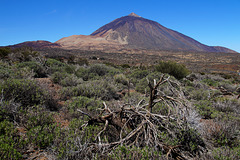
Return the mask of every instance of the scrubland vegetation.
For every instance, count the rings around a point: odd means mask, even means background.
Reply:
[[[240,92],[240,81],[238,75],[192,73],[184,65],[171,61],[166,62],[162,61],[152,66],[145,66],[115,65],[110,63],[104,64],[89,64],[87,59],[76,58],[72,56],[64,60],[48,58],[28,48],[13,50],[9,48],[0,48],[0,159],[32,159],[36,158],[59,159],[191,159],[206,159],[231,160],[240,159],[240,100],[238,96]]]

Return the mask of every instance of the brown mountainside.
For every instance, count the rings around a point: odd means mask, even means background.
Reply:
[[[7,47],[16,48],[24,47],[26,46],[38,49],[41,48],[57,48],[61,47],[60,45],[56,43],[52,43],[48,41],[40,40],[36,41],[28,41],[14,45],[11,45]]]
[[[119,18],[103,26],[94,32],[90,36],[76,35],[72,36],[63,38],[55,43],[59,44],[65,48],[74,48],[85,49],[89,48],[102,49],[114,48],[119,49],[123,48],[136,49],[166,50],[175,51],[186,51],[209,52],[235,52],[235,51],[222,47],[215,47],[209,46],[202,44],[195,40],[187,36],[173,30],[167,28],[154,21],[143,18],[139,16],[132,12],[130,15]]]
[[[173,30],[169,29],[154,21],[143,18],[139,16],[134,13],[132,13],[127,16],[122,17],[115,20],[101,27],[90,35],[74,35],[67,37],[65,37],[53,43],[46,41],[33,41],[25,42],[18,44],[10,46],[9,47],[15,48],[23,46],[29,46],[35,48],[58,48],[69,49],[92,50],[101,50],[109,52],[114,51],[121,51],[132,52],[136,50],[145,50],[158,51],[162,50],[167,51],[181,51],[204,52],[215,52],[238,53],[234,51],[224,47],[216,46],[208,46],[201,43],[185,35]]]

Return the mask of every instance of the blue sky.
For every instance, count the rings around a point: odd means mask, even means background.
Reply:
[[[212,46],[223,46],[234,50],[240,52],[240,0],[123,0],[119,1],[107,0],[0,0],[0,46],[15,44],[26,41],[41,40],[46,40],[54,42],[64,37],[81,34],[88,35],[103,25],[110,22],[115,19],[129,14],[133,12],[145,18],[153,20],[168,28],[175,30],[193,38],[201,43]]]

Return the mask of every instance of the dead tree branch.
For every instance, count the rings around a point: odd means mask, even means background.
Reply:
[[[183,97],[181,92],[173,88],[172,90],[177,96],[173,97],[166,95],[160,93],[159,86],[160,86],[166,83],[170,86],[169,77],[165,78],[163,74],[158,82],[154,81],[154,86],[152,86],[148,79],[148,84],[150,91],[149,102],[145,105],[143,100],[138,103],[134,108],[128,105],[124,105],[116,110],[112,110],[108,107],[106,103],[103,103],[104,107],[101,113],[96,117],[92,117],[88,114],[80,110],[77,110],[90,118],[87,123],[88,125],[99,124],[104,124],[103,128],[97,135],[95,139],[96,142],[88,144],[89,148],[99,148],[102,152],[102,154],[109,153],[113,149],[121,145],[131,146],[134,145],[138,147],[145,146],[153,147],[155,149],[159,151],[163,151],[167,157],[172,157],[179,160],[188,159],[188,155],[193,155],[189,150],[187,155],[180,151],[184,150],[184,148],[182,145],[169,145],[165,144],[165,136],[171,137],[172,139],[176,139],[181,131],[187,123],[185,117],[180,115],[187,109],[181,109],[188,106]],[[169,108],[167,115],[152,112],[152,108],[159,102],[161,102]],[[110,126],[114,127],[118,133],[117,134],[118,138],[112,141],[105,140],[104,141],[102,137],[110,134],[111,130],[107,129]]]

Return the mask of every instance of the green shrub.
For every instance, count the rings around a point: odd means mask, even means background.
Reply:
[[[21,105],[20,104],[13,101],[14,100],[9,101],[5,101],[3,98],[3,97],[0,96],[0,99],[2,99],[0,103],[0,122],[6,120],[10,121],[11,122],[20,122],[19,115],[19,111],[21,107]]]
[[[61,129],[56,136],[54,140],[52,149],[54,154],[55,154],[58,159],[87,159],[85,158],[92,159],[93,157],[97,158],[97,153],[95,152],[89,152],[88,147],[88,143],[94,142],[97,135],[97,133],[99,133],[102,128],[101,124],[97,125],[90,125],[86,127],[82,128],[83,122],[82,120],[75,118],[70,121],[69,128],[67,129]]]
[[[9,80],[3,81],[5,82],[0,83],[0,91],[3,91],[3,96],[5,100],[12,100],[12,99],[16,102],[22,103],[20,104],[25,107],[27,106],[31,106],[40,104],[44,104],[50,109],[55,110],[57,106],[56,105],[55,101],[53,100],[51,95],[50,95],[45,91],[39,87],[35,81],[31,80],[7,79]]]
[[[70,86],[76,86],[81,83],[83,82],[82,78],[78,78],[76,75],[72,74],[68,74],[65,72],[56,72],[51,75],[51,80],[55,83],[59,84],[65,87]]]
[[[26,106],[30,105],[39,104],[44,100],[44,94],[42,90],[38,86],[35,81],[29,80],[22,80],[14,79],[11,79],[7,80],[1,84],[0,85],[0,90],[3,90],[3,93],[4,99],[9,100],[13,99],[17,102],[19,102],[23,105]]]
[[[203,82],[210,86],[217,87],[218,87],[218,82],[214,80],[210,79],[204,79]]]
[[[20,62],[29,61],[33,59],[33,58],[38,56],[39,54],[38,52],[34,51],[33,50],[31,47],[24,46],[24,47],[13,49],[15,50],[12,50],[11,54],[8,55],[8,58],[15,62]]]
[[[48,71],[46,71],[50,74],[53,74],[55,72],[63,72],[65,69],[66,64],[63,63],[57,60],[53,59],[49,59],[51,58],[47,59],[46,64],[45,64],[48,69]]]
[[[179,133],[178,131],[177,138],[178,144],[182,146],[180,147],[184,149],[182,150],[188,151],[195,156],[200,154],[202,150],[202,148],[206,148],[206,146],[203,140],[196,130],[190,128],[188,129],[182,129]]]
[[[99,79],[99,76],[95,73],[90,73],[88,68],[80,67],[76,72],[76,76],[83,79],[85,81],[89,80],[92,79],[90,80]]]
[[[216,148],[213,150],[213,158],[216,160],[235,160],[240,159],[240,146],[232,148],[231,148],[227,146],[222,146],[224,147]]]
[[[11,48],[7,47],[3,47],[5,48],[0,48],[0,58],[6,58],[8,55],[9,54],[11,53]]]
[[[124,85],[128,85],[128,80],[124,74],[118,74],[114,76],[114,79],[116,83],[120,83]]]
[[[29,107],[26,109],[20,111],[21,113],[21,124],[28,130],[37,126],[41,126],[54,124],[53,113],[50,112],[45,109],[44,110],[44,106],[32,106],[34,107]]]
[[[136,91],[140,92],[141,93],[145,93],[145,92],[149,93],[150,89],[149,90],[147,78],[148,78],[149,82],[153,85],[154,78],[157,82],[161,77],[163,75],[157,72],[153,72],[155,73],[149,73],[151,74],[147,75],[147,77],[142,78],[136,85]]]
[[[207,100],[200,100],[197,105],[196,103],[195,105],[199,113],[202,117],[204,119],[211,119],[216,118],[218,112],[213,108],[212,104],[213,103]]]
[[[4,63],[1,63],[0,61],[0,79],[14,78],[19,79],[32,79],[36,74],[32,69],[27,66],[26,66],[22,68],[17,67],[17,65],[12,65],[12,66],[8,64]]]
[[[103,104],[103,102],[99,100],[93,99],[95,98],[90,98],[82,96],[78,96],[80,97],[75,97],[70,100],[67,105],[69,111],[71,115],[77,118],[78,117],[83,114],[81,114],[81,113],[76,110],[79,109],[87,112],[91,114],[95,114],[99,113],[99,110],[96,109],[102,108]]]
[[[10,77],[12,71],[10,67],[11,66],[9,66],[6,64],[0,62],[0,79],[5,79]]]
[[[94,64],[96,65],[90,66],[89,71],[90,73],[94,73],[99,76],[103,76],[107,74],[109,71],[109,67],[105,66],[107,65],[99,64]]]
[[[166,115],[166,117],[169,113],[169,107],[165,104],[162,102],[160,102],[156,104],[153,108],[152,112],[155,113],[163,115]]]
[[[46,62],[46,66],[50,67],[57,66],[57,67],[61,67],[65,66],[65,64],[55,59],[48,58]]]
[[[30,129],[27,133],[28,143],[30,143],[37,146],[38,148],[42,148],[43,149],[49,146],[53,143],[53,141],[56,137],[56,132],[57,128],[55,124],[53,124],[49,125],[37,126],[35,127]]]
[[[122,68],[130,68],[130,65],[128,64],[124,64],[120,65]]]
[[[68,73],[68,74],[72,74],[75,73],[75,66],[73,65],[68,65],[70,64],[66,65],[64,68],[64,71]]]
[[[16,79],[33,79],[33,78],[35,74],[29,67],[27,67],[20,69],[14,68],[12,69],[13,73],[11,73],[11,78]]]
[[[20,138],[17,133],[17,131],[14,127],[13,123],[12,123],[8,121],[4,120],[5,121],[0,122],[0,158],[3,159],[22,159],[21,149],[23,148],[24,143]]]
[[[123,102],[127,104],[131,104],[129,105],[134,106],[138,105],[138,103],[142,100],[146,101],[144,102],[148,101],[148,98],[141,94],[142,93],[136,92],[130,92],[130,93],[129,97],[127,93],[122,99]]]
[[[65,78],[60,81],[60,84],[65,87],[70,86],[77,86],[79,84],[83,83],[83,82],[82,78],[79,78],[73,74],[69,75],[69,73]]]
[[[85,65],[89,65],[89,63],[87,59],[83,58],[78,58],[77,57],[76,62],[73,63],[77,64],[81,66]]]
[[[97,80],[86,82],[82,84],[80,84],[75,87],[66,87],[62,89],[61,97],[65,100],[71,97],[82,96],[88,97],[91,98],[101,98],[102,100],[106,100],[117,99],[120,97],[115,93],[117,92],[117,88],[109,82],[109,80],[105,79],[107,80]]]
[[[239,109],[240,103],[240,101],[238,99],[232,98],[222,97],[218,97],[214,99],[213,107],[218,111],[223,112],[226,114],[227,113],[238,113],[239,115],[240,111]]]
[[[193,90],[190,94],[191,99],[198,100],[198,101],[201,100],[208,100],[210,97],[210,91],[202,89],[197,89],[199,90]]]
[[[129,78],[131,83],[135,84],[139,82],[138,81],[142,79],[147,77],[147,76],[150,72],[147,70],[143,70],[138,69],[134,70],[129,76],[128,74],[128,78]]]
[[[112,77],[116,74],[117,74],[121,72],[117,69],[113,67],[105,65],[106,64],[96,64],[92,65],[86,68],[87,67],[82,67],[78,68],[77,72],[76,70],[76,75],[81,78],[85,81],[90,80],[95,80],[99,79],[104,76],[112,76]]]
[[[190,74],[190,72],[185,66],[181,64],[177,64],[176,62],[170,61],[166,62],[162,61],[160,61],[158,65],[155,66],[155,70],[162,73],[167,73],[173,76],[178,79],[181,79],[185,77],[189,74]]]
[[[35,73],[34,77],[37,78],[45,77],[47,76],[45,70],[45,68],[40,64],[36,62],[32,61],[27,61],[29,62],[23,62],[16,65],[17,68],[21,69],[27,67],[31,69]]]
[[[62,72],[58,71],[54,73],[53,73],[50,78],[51,78],[51,80],[55,83],[60,84],[63,79],[68,75],[66,72]]]

